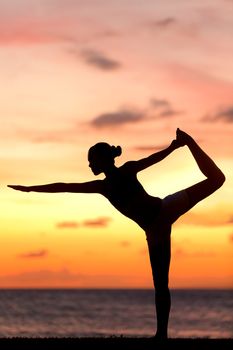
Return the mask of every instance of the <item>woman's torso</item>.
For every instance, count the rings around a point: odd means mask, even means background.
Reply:
[[[131,219],[140,225],[144,229],[153,222],[161,206],[161,199],[157,197],[150,196],[145,190],[137,178],[136,173],[126,166],[127,163],[120,168],[116,168],[114,172],[103,180],[103,195],[110,201],[113,206],[123,214]]]

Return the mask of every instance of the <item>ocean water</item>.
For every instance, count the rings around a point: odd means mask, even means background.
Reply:
[[[137,290],[133,289],[119,290],[65,289],[32,290],[0,290],[0,337],[78,337],[121,336],[153,336],[155,332],[155,318],[154,295],[153,290]],[[169,336],[174,338],[181,337],[222,338],[233,338],[233,290],[172,290],[172,305],[169,326]]]

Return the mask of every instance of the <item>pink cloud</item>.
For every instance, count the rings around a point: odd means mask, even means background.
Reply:
[[[59,222],[55,225],[59,229],[75,229],[81,226],[86,227],[96,228],[101,227],[107,227],[109,223],[112,219],[108,217],[98,217],[100,218],[91,219],[87,219],[79,223],[75,221],[67,221]]]
[[[88,49],[81,51],[81,56],[87,64],[91,65],[95,67],[104,71],[116,70],[117,69],[121,67],[121,63],[114,59],[108,57],[107,55],[95,50]]]
[[[134,147],[133,149],[136,151],[145,152],[143,151],[148,152],[154,152],[159,151],[167,147],[168,146],[164,144],[164,145],[157,146],[147,145],[139,145]]]
[[[59,229],[65,229],[67,228],[71,229],[76,228],[80,226],[77,222],[71,221],[63,221],[65,222],[60,222],[56,224],[56,227]]]
[[[83,221],[83,226],[90,227],[106,227],[108,225],[111,220],[111,218],[107,217],[101,217],[94,219],[90,219]]]
[[[126,124],[133,124],[144,120],[146,117],[143,112],[137,110],[129,109],[119,109],[119,110],[111,112],[106,112],[101,114],[97,116],[92,120],[90,124],[94,127],[96,128],[111,127],[122,126]]]
[[[152,28],[157,28],[161,30],[161,28],[173,27],[177,22],[177,20],[175,18],[171,17],[167,17],[159,20],[152,21],[150,24]]]
[[[208,115],[204,116],[202,120],[205,122],[209,122],[211,123],[221,121],[228,123],[233,123],[233,105],[229,105],[229,106],[224,108],[220,108],[218,111],[211,115]]]
[[[40,249],[42,250],[33,251],[25,253],[20,254],[19,257],[24,259],[25,258],[27,259],[42,258],[46,257],[48,255],[48,251],[44,249]]]

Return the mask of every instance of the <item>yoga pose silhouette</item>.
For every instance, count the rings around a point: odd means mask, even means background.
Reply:
[[[103,142],[98,143],[90,148],[88,154],[89,165],[94,175],[105,174],[104,180],[98,180],[82,183],[55,183],[42,185],[32,186],[9,185],[12,189],[28,192],[32,191],[39,192],[47,192],[51,193],[58,192],[91,193],[98,193],[106,197],[112,204],[117,209],[123,214],[137,223],[145,232],[147,241],[155,291],[155,300],[157,323],[157,331],[155,337],[158,339],[166,339],[168,331],[168,323],[171,304],[169,286],[169,269],[171,252],[170,241],[171,228],[173,223],[181,216],[202,200],[211,194],[223,185],[225,178],[223,173],[203,150],[198,145],[192,137],[183,131],[177,129],[176,134],[176,138],[167,148],[148,157],[137,161],[129,161],[119,167],[116,168],[114,158],[121,155],[121,146],[115,147]],[[168,196],[163,199],[149,195],[144,189],[137,178],[137,173],[161,161],[176,149],[187,145],[193,156],[200,170],[206,178],[206,179],[187,188]]]

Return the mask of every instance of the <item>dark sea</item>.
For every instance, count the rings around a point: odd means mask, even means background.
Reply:
[[[14,290],[2,289],[0,293],[0,337],[107,337],[111,336],[148,337],[153,336],[155,332],[155,319],[154,290],[128,289],[42,289]],[[172,306],[169,325],[169,336],[173,338],[181,337],[218,338],[233,338],[233,290],[172,290]]]

